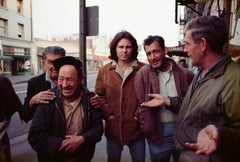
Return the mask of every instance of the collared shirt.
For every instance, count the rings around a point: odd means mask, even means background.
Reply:
[[[82,106],[81,101],[83,93],[78,98],[78,99],[71,103],[69,103],[63,100],[63,104],[64,108],[66,122],[67,124],[66,126],[67,130],[67,134],[73,135],[73,134],[77,132],[81,132],[82,128],[83,118],[84,120],[84,115]]]
[[[194,87],[196,88],[199,84],[200,82],[201,84],[202,79],[206,76],[212,71],[216,68],[215,67],[223,62],[224,62],[224,61],[227,56],[228,55],[225,55],[221,57],[217,62],[218,63],[216,63],[209,68],[208,67],[208,71],[204,77],[203,78],[201,74],[202,72],[202,68],[198,76],[196,83]]]
[[[177,96],[177,92],[175,82],[172,67],[172,63],[171,66],[169,70],[165,72],[158,71],[159,82],[160,92],[161,95],[173,97],[173,96]],[[161,109],[160,113],[161,121],[164,122],[171,122],[175,121],[176,117],[176,114],[167,109],[163,106]]]
[[[46,73],[45,77],[46,81],[50,82],[51,86],[51,88],[53,88],[57,86],[55,84],[49,76],[47,72]]]
[[[125,80],[133,70],[133,66],[137,66],[137,60],[135,60],[131,63],[130,64],[128,68],[126,70],[124,74],[121,69],[117,63],[117,62],[113,60],[112,65],[114,66],[115,64],[116,68],[116,72],[123,78],[123,84]]]

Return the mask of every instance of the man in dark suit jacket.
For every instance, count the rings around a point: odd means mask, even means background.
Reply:
[[[0,162],[10,162],[11,160],[10,148],[10,144],[7,132],[8,127],[10,123],[10,120],[12,116],[15,112],[19,112],[21,115],[21,111],[22,105],[20,100],[16,94],[9,79],[2,76],[0,76]]]
[[[31,78],[28,82],[27,92],[23,107],[23,117],[25,121],[27,121],[31,120],[38,104],[45,104],[49,103],[49,101],[54,99],[55,97],[54,93],[49,90],[52,88],[54,88],[57,80],[58,73],[55,69],[53,65],[53,61],[57,59],[66,55],[66,52],[64,48],[57,46],[48,46],[50,47],[46,47],[43,53],[42,60],[43,67],[45,71],[46,72],[40,75],[32,78]]]

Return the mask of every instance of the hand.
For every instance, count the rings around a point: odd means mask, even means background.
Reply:
[[[64,140],[63,140],[59,149],[59,151],[63,151],[66,152],[71,153],[75,152],[80,145],[84,143],[84,140],[83,136],[77,136],[77,131],[75,134],[71,135],[66,135]]]
[[[198,132],[197,143],[192,143],[186,142],[185,145],[190,148],[195,149],[197,154],[202,154],[209,155],[213,153],[217,150],[218,146],[219,136],[218,132],[217,127],[211,124],[200,130],[199,134]]]
[[[157,107],[161,106],[170,105],[170,99],[168,97],[158,94],[148,94],[149,97],[153,99],[150,100],[142,103],[141,104],[140,106],[151,107]]]
[[[108,121],[113,119],[114,117],[114,115],[110,115],[107,120],[108,120]]]
[[[54,91],[53,93],[50,89],[46,91],[42,91],[37,94],[31,98],[30,103],[29,101],[29,106],[32,107],[34,106],[32,105],[41,104],[48,104],[50,100],[52,100],[56,97],[54,93]]]
[[[24,120],[20,119],[20,123],[23,124],[27,124]]]
[[[100,96],[96,94],[96,95],[90,98],[90,101],[91,105],[95,107],[96,108],[101,108],[103,104],[104,105],[106,102],[106,97],[102,96]]]

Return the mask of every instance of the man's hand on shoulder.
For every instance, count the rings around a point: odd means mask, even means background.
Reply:
[[[94,96],[90,98],[90,101],[91,105],[95,107],[96,108],[101,108],[107,101],[105,96],[100,96],[96,94]]]
[[[29,101],[29,105],[31,108],[35,105],[40,104],[47,104],[56,97],[54,91],[53,93],[50,89],[46,91],[42,91],[37,94],[31,98],[30,103]]]

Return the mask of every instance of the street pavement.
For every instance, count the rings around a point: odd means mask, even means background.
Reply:
[[[33,75],[15,75],[13,76],[8,76],[7,78],[11,81],[13,85],[20,83],[22,83],[27,82],[31,77],[32,79]]]
[[[37,162],[36,152],[34,151],[28,143],[27,140],[27,134],[23,134],[23,135],[11,138],[10,140],[11,148],[12,162]],[[107,162],[106,145],[106,139],[104,135],[103,135],[101,141],[97,143],[95,151],[94,157],[92,160],[92,162]],[[26,82],[31,78],[34,76],[30,75],[28,76],[12,76],[8,77],[9,79],[12,83],[14,85]],[[125,146],[122,153],[122,162],[131,162],[131,157],[128,149],[127,146]],[[146,162],[150,162],[150,158],[147,144],[145,145],[147,146],[146,153]]]

